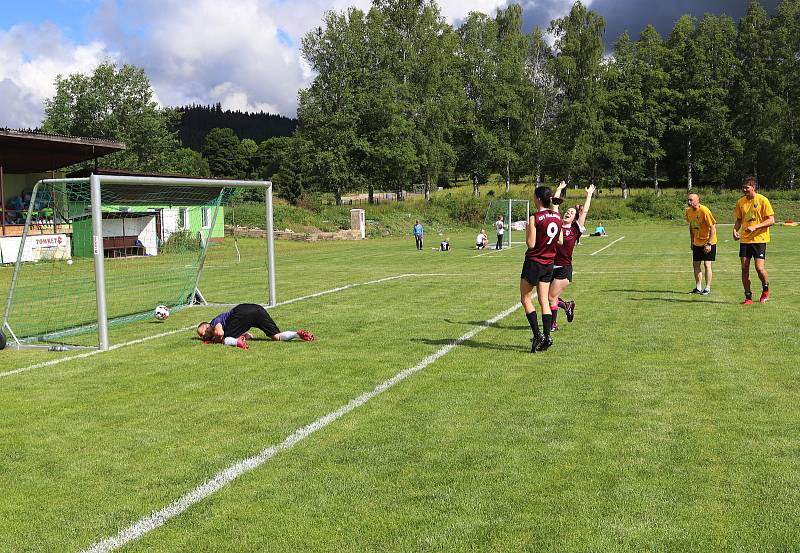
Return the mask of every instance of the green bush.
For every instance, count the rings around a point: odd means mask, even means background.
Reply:
[[[638,195],[628,199],[628,205],[632,211],[649,218],[665,220],[679,220],[684,217],[685,205],[681,198],[670,194],[666,194],[659,196],[653,194],[648,195]]]
[[[161,253],[165,254],[170,253],[182,253],[194,251],[200,251],[201,247],[201,243],[199,237],[194,233],[188,230],[183,230],[172,233],[167,240],[161,247]]]

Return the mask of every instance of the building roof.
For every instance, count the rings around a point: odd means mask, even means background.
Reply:
[[[0,165],[5,173],[26,174],[57,170],[67,166],[86,161],[125,149],[125,144],[118,142],[99,139],[64,136],[28,131],[23,131],[0,128]]]

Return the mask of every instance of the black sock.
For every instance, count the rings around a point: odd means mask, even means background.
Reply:
[[[526,316],[535,338],[541,335],[538,325],[537,315],[536,310],[530,313],[526,313]]]
[[[552,324],[554,325],[556,324],[558,309],[552,309],[552,307],[551,306],[552,320]]]
[[[553,314],[542,314],[542,320],[544,335],[549,337],[551,329],[553,320]]]
[[[748,299],[752,299],[752,292],[750,291],[746,291],[745,294],[745,298]]]
[[[762,290],[765,292],[769,291],[769,283],[765,283],[767,284],[762,284]]]

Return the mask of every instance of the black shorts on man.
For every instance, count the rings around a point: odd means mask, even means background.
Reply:
[[[697,262],[702,261],[715,261],[716,255],[716,244],[711,245],[711,249],[709,252],[705,252],[705,246],[697,246],[693,245],[692,248],[693,261]]]
[[[261,305],[253,304],[240,304],[230,312],[230,316],[224,329],[226,337],[232,337],[237,338],[252,328],[257,328],[263,331],[268,338],[280,333],[280,330],[268,313]]]
[[[573,269],[571,265],[569,266],[562,266],[554,267],[553,274],[553,280],[567,280],[572,283],[573,277]]]
[[[752,258],[765,259],[766,255],[767,243],[740,243],[739,258]]]
[[[521,274],[521,278],[526,280],[530,284],[535,286],[539,282],[551,282],[553,278],[553,264],[544,265],[532,260],[526,259],[524,262]]]

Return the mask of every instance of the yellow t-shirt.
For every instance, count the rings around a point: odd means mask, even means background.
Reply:
[[[745,230],[748,226],[760,224],[771,216],[774,216],[774,211],[768,199],[760,194],[755,194],[753,201],[744,196],[738,200],[734,211],[734,216],[736,220],[741,220],[740,235],[740,239],[742,243],[766,243],[770,241],[769,227],[757,229],[754,233],[749,233]]]
[[[717,243],[717,237],[716,232],[711,238],[711,227],[717,222],[712,213],[706,206],[701,205],[696,209],[689,207],[686,210],[686,219],[690,226],[690,230],[692,239],[693,246],[703,246],[710,242],[713,245]]]

